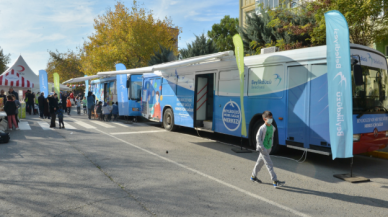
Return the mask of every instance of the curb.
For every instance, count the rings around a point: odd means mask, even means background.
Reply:
[[[376,151],[372,151],[374,152],[368,152],[363,154],[363,155],[379,158],[384,159],[388,159],[388,153],[386,152]]]

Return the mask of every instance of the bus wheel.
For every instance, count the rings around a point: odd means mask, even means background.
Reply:
[[[174,123],[174,116],[172,110],[169,108],[165,110],[163,118],[163,125],[165,129],[169,131],[173,131],[176,130],[176,127]]]
[[[255,123],[252,129],[249,140],[251,148],[253,148],[255,151],[256,149],[256,136],[260,127],[265,123],[263,122],[265,121],[261,120]],[[277,130],[276,130],[274,134],[273,145],[270,154],[271,155],[279,153],[281,147],[279,144],[278,134],[278,130]],[[276,129],[277,129],[277,127],[275,120],[273,124],[274,125]]]

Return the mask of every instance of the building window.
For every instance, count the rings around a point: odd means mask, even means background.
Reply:
[[[269,8],[271,8],[269,9],[275,8],[279,6],[279,0],[256,0],[256,7],[258,7],[262,4],[264,9]]]

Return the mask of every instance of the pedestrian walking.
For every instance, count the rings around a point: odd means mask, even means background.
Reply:
[[[94,106],[95,98],[93,96],[91,91],[88,92],[87,100],[88,116],[89,119],[91,119],[91,115],[94,108]]]
[[[59,108],[57,112],[58,117],[59,121],[59,129],[64,128],[65,128],[64,124],[63,119],[64,112],[62,104],[58,106],[60,107]]]
[[[58,101],[57,94],[55,93],[52,95],[50,95],[49,100],[49,104],[51,119],[51,123],[50,128],[55,128],[56,114],[56,113],[58,109]]]
[[[26,109],[29,114],[29,115],[33,114],[34,110],[34,96],[31,91],[32,90],[29,90],[26,92],[25,101],[27,104]]]
[[[50,112],[49,99],[48,97],[44,99],[44,111],[43,115],[44,113],[44,118],[50,119]]]
[[[18,124],[17,124],[15,116],[15,112],[17,108],[15,103],[11,95],[8,95],[7,97],[7,101],[4,107],[4,109],[7,115],[8,119],[8,130],[11,131],[12,129],[12,124],[14,125],[16,130],[19,130]]]
[[[112,114],[114,118],[113,121],[116,121],[117,119],[117,117],[119,113],[118,106],[118,102],[115,103],[117,104],[111,103],[113,104],[112,107]]]
[[[45,103],[44,100],[45,102],[44,92],[41,92],[39,97],[38,98],[39,111],[40,115],[39,113],[41,119],[43,119],[44,113],[44,107]]]
[[[63,108],[65,113],[67,113],[67,105],[66,107],[67,101],[67,97],[68,97],[66,92],[63,92],[61,97],[63,97],[61,99]]]
[[[77,114],[80,115],[81,105],[81,98],[79,97],[77,97],[76,102],[77,110]]]
[[[71,105],[70,97],[68,97],[66,103],[67,110],[67,114],[70,115],[71,109],[72,103]]]
[[[16,99],[20,101],[19,97],[17,92],[14,91],[13,87],[10,87],[9,90],[9,95],[13,95],[17,98]]]
[[[70,92],[70,97],[69,95],[70,99],[72,99],[75,104],[75,98],[73,92]]]
[[[19,99],[18,101],[14,95],[11,95],[13,99],[14,103],[15,101],[16,108],[15,115],[16,121],[19,125],[19,120],[18,115],[19,111],[18,110],[21,106],[21,102],[20,104]]]
[[[256,151],[260,152],[259,156],[252,172],[251,181],[261,183],[261,180],[257,178],[257,174],[260,170],[264,164],[265,164],[270,174],[273,185],[276,188],[285,184],[286,183],[278,180],[273,168],[273,164],[269,154],[273,145],[274,132],[276,131],[276,128],[272,125],[273,117],[272,113],[270,111],[266,111],[261,115],[265,123],[260,127],[256,136]]]
[[[87,114],[87,102],[86,97],[83,97],[82,103],[83,107],[83,113],[86,114]]]
[[[102,120],[103,116],[102,118],[102,101],[100,101],[97,106],[96,110],[96,114],[98,115],[99,120]]]
[[[111,113],[112,109],[110,105],[107,105],[109,104],[105,102],[102,108],[102,118],[104,121],[108,121]]]

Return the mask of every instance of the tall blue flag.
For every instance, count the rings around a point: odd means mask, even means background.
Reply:
[[[117,95],[119,111],[119,115],[122,116],[129,116],[129,106],[128,93],[126,85],[127,81],[127,74],[119,74],[121,75],[116,75],[116,83]],[[116,71],[122,70],[126,70],[126,66],[120,63],[118,64],[116,64]]]
[[[47,72],[44,70],[39,70],[39,80],[40,92],[43,92],[44,93],[44,97],[47,97],[49,92],[48,89],[48,85]]]
[[[89,80],[85,80],[85,96],[87,96],[89,91]],[[87,75],[86,75],[83,77],[87,77]]]
[[[352,97],[352,83],[350,55],[349,29],[345,17],[338,11],[330,11],[325,13],[326,29],[327,57],[328,96],[329,110],[329,124],[330,140],[333,159],[338,158],[346,158],[353,157],[353,146]]]

